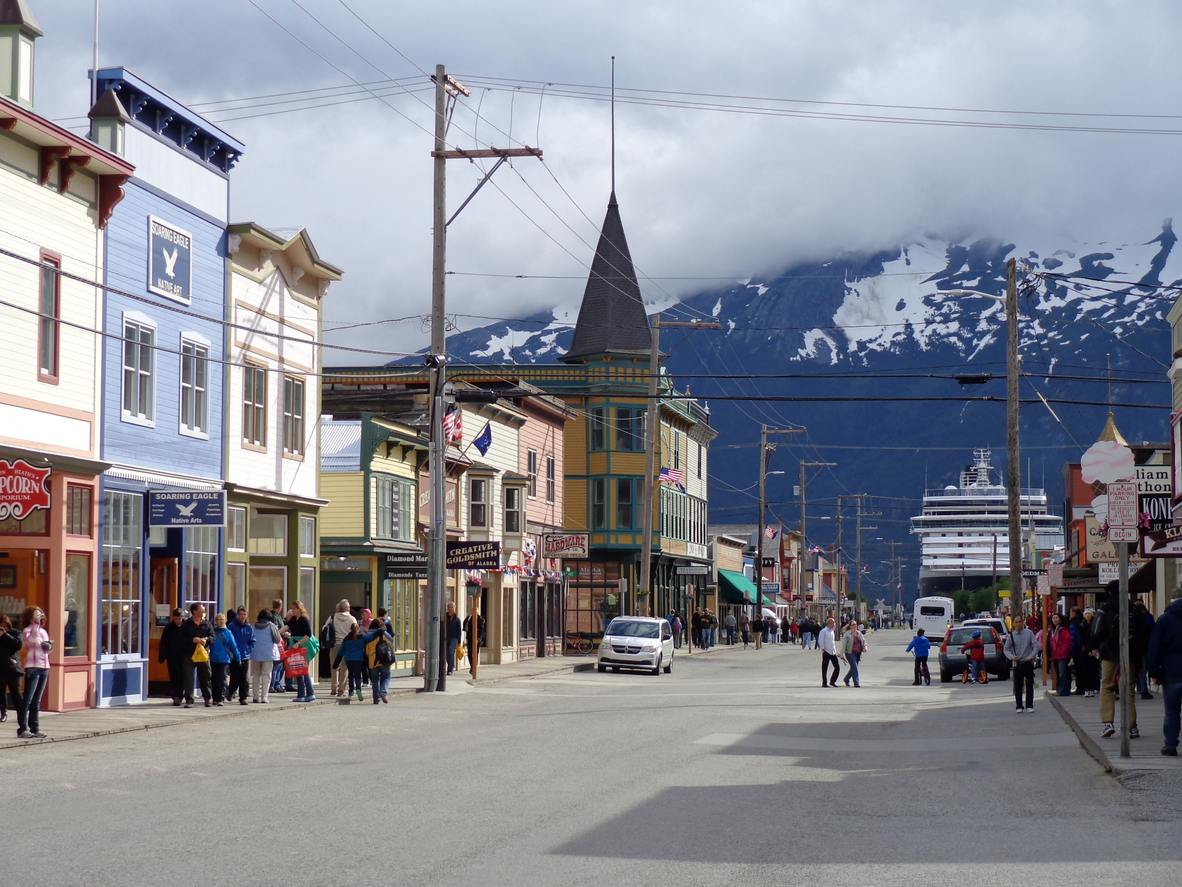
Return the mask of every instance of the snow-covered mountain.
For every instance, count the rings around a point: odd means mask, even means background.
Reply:
[[[1004,465],[1004,403],[965,402],[962,397],[1005,397],[1005,311],[1001,302],[952,291],[971,290],[1003,296],[1008,257],[1024,260],[1020,296],[1023,398],[1046,397],[1049,405],[1024,403],[1022,413],[1023,485],[1047,486],[1052,502],[1060,502],[1062,465],[1078,458],[1103,427],[1108,404],[1160,404],[1160,409],[1114,408],[1118,425],[1129,441],[1166,441],[1170,398],[1165,372],[1173,354],[1166,316],[1176,294],[1160,285],[1182,285],[1182,260],[1169,219],[1159,227],[1116,242],[1016,244],[993,238],[946,240],[934,236],[870,255],[845,255],[695,294],[666,309],[665,317],[719,318],[721,331],[665,332],[661,344],[679,386],[708,402],[719,436],[713,461],[712,521],[729,523],[753,517],[759,426],[807,426],[808,434],[780,438],[769,487],[772,514],[794,525],[800,510],[793,491],[801,461],[837,462],[837,468],[809,470],[809,535],[822,545],[830,542],[837,494],[869,492],[879,528],[872,536],[898,540],[912,568],[919,550],[907,534],[907,518],[918,509],[923,490],[954,481],[975,447],[993,445],[996,465]],[[570,345],[574,318],[544,314],[519,322],[501,323],[455,337],[448,347],[459,361],[506,363],[554,362]],[[951,376],[967,372],[992,374],[993,382],[962,388]],[[918,397],[950,398],[941,402],[894,399]],[[781,398],[770,401],[732,399],[759,396]],[[831,401],[862,396],[874,401]]]

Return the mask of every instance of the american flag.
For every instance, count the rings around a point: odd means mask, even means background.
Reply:
[[[446,441],[450,443],[459,443],[462,439],[462,415],[459,409],[454,406],[447,411],[442,420],[443,431]]]
[[[778,534],[778,530],[772,525],[767,525],[765,528],[764,535],[769,539],[775,539]]]
[[[684,470],[667,468],[661,468],[659,474],[659,481],[663,483],[680,484],[684,481]]]

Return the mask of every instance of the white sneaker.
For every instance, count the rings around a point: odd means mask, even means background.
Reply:
[[[1032,705],[1025,710],[1029,713],[1033,713],[1034,711],[1034,706]]]
[[[1023,713],[1027,710],[1023,707],[1020,706],[1016,708],[1016,713]]]

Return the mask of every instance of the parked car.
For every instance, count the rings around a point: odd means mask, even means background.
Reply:
[[[667,620],[650,617],[630,616],[621,616],[613,619],[608,625],[598,649],[597,660],[597,671],[603,674],[609,667],[616,672],[622,668],[647,670],[656,675],[663,669],[666,674],[671,673],[674,653],[673,631]]]
[[[961,648],[970,642],[974,631],[980,631],[985,650],[985,669],[987,673],[997,676],[1000,680],[1008,680],[1010,672],[1010,664],[1004,655],[1001,639],[994,628],[988,625],[962,625],[948,630],[940,649],[940,681],[946,684],[964,672],[968,662],[968,655],[961,652]]]

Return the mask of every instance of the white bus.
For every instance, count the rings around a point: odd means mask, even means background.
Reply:
[[[951,598],[934,596],[917,598],[914,605],[913,618],[913,627],[916,631],[922,627],[925,631],[925,636],[935,644],[941,644],[947,629],[953,620],[954,602]]]

